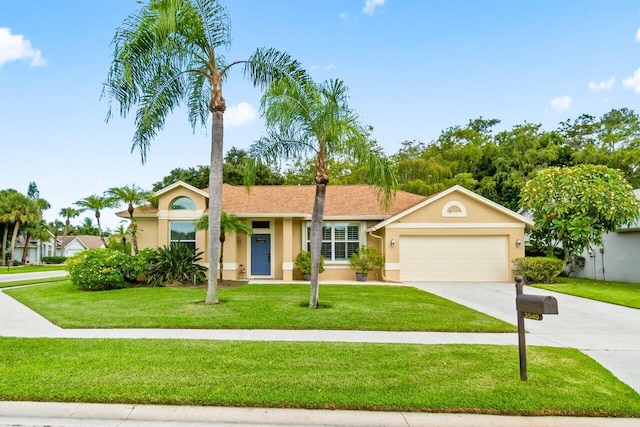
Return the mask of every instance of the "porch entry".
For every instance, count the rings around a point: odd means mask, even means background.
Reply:
[[[267,276],[271,274],[271,251],[270,234],[255,234],[251,236],[251,263],[250,272],[251,276]]]

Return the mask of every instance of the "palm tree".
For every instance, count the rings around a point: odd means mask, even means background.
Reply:
[[[256,86],[265,87],[274,80],[287,76],[301,79],[303,75],[297,62],[285,53],[263,48],[257,49],[248,59],[228,63],[216,50],[230,46],[230,22],[225,8],[216,0],[149,0],[141,9],[128,17],[116,32],[113,41],[114,51],[112,64],[105,86],[106,94],[118,103],[120,114],[125,117],[132,107],[137,106],[132,150],[138,147],[144,164],[149,145],[159,130],[163,128],[167,114],[182,103],[186,104],[193,129],[199,124],[206,127],[208,114],[212,113],[209,189],[209,274],[206,304],[217,303],[216,257],[218,253],[219,244],[222,185],[223,132],[223,115],[227,107],[222,92],[222,84],[230,69],[237,65],[244,65],[244,75]],[[110,107],[107,120],[112,116]]]
[[[341,80],[331,80],[318,85],[310,81],[299,82],[291,80],[281,80],[272,84],[262,97],[261,110],[266,120],[267,134],[250,148],[251,155],[254,159],[271,162],[283,157],[288,159],[303,158],[310,154],[314,156],[316,165],[315,178],[316,189],[311,224],[311,260],[312,258],[310,308],[318,308],[318,279],[322,238],[322,227],[326,190],[329,180],[327,161],[330,156],[344,155],[353,159],[358,163],[366,166],[368,182],[381,188],[383,194],[382,201],[386,204],[393,195],[397,184],[395,169],[389,159],[383,156],[379,149],[367,139],[366,131],[362,129],[357,115],[348,106],[347,88]],[[247,183],[252,184],[257,163],[253,162],[247,169]]]
[[[127,254],[127,241],[126,237],[129,232],[128,228],[121,223],[115,230],[113,235],[109,238],[114,240],[118,245],[122,244],[122,250],[123,254]],[[117,242],[118,239],[121,242]],[[130,255],[130,250],[129,253]]]
[[[32,200],[17,191],[11,196],[10,205],[9,217],[14,224],[13,232],[10,247],[10,256],[8,265],[13,266],[14,262],[16,241],[22,224],[35,222],[40,220],[42,212],[40,206],[36,200]]]
[[[62,240],[62,255],[64,255],[65,241],[70,223],[70,219],[78,217],[83,211],[76,209],[72,207],[67,207],[60,210],[59,215],[65,218]]]
[[[49,225],[42,219],[37,222],[30,225],[30,236],[34,239],[40,241],[40,247],[42,250],[42,242],[45,242],[49,240],[51,235],[50,236]],[[40,264],[42,264],[42,252],[40,249],[40,259],[36,260]],[[25,242],[25,251],[23,251],[23,258],[24,258],[27,246]]]
[[[8,189],[4,190],[0,190],[0,220],[3,224],[3,232],[0,265],[5,267],[6,263],[6,253],[9,230],[14,221],[14,216],[12,212],[12,200],[17,191],[13,189]]]
[[[226,234],[239,233],[239,232],[244,233],[250,236],[254,233],[251,227],[244,222],[238,219],[236,215],[226,213],[222,210],[220,220],[220,233],[219,237],[220,245],[219,268],[219,280],[223,281],[223,268],[224,246],[226,239]],[[202,216],[196,225],[199,230],[206,230],[209,225],[209,216]]]
[[[134,211],[134,205],[144,204],[151,195],[151,192],[145,190],[133,184],[130,186],[114,187],[107,190],[107,193],[119,202],[128,204],[127,210],[130,216],[131,226],[132,224],[131,231],[132,242],[135,255],[139,252],[137,243],[136,232],[136,227],[133,227],[134,221],[133,213]]]
[[[89,210],[94,211],[100,238],[101,238],[104,247],[108,247],[102,231],[100,220],[100,211],[104,209],[116,207],[117,203],[118,202],[111,197],[106,195],[99,196],[94,194],[75,202],[75,206],[76,205],[82,208],[82,210]]]
[[[60,220],[56,219],[48,224],[49,231],[54,235],[53,246],[52,256],[56,256],[57,254],[57,243],[58,243],[57,239],[59,235],[61,229],[62,229],[66,226]]]

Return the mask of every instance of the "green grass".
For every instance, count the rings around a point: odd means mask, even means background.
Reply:
[[[60,276],[62,277],[56,277],[33,279],[21,280],[4,282],[0,282],[0,288],[4,288],[11,287],[26,285],[35,284],[41,284],[58,282],[63,281],[67,281],[69,277]]]
[[[219,290],[220,305],[204,305],[205,289],[169,287],[165,288],[136,288],[96,292],[79,291],[68,281],[48,285],[6,290],[6,292],[60,326],[66,328],[196,328],[219,329],[328,329],[351,330],[419,331],[488,332],[515,332],[515,326],[439,297],[410,287],[366,285],[320,285],[320,309],[314,310],[308,309],[309,285],[247,285]]]
[[[529,380],[523,383],[519,378],[517,346],[364,344],[326,343],[239,342],[188,340],[108,340],[0,338],[0,400],[125,403],[130,404],[213,405],[219,406],[312,408],[450,412],[534,415],[616,416],[640,417],[640,396],[591,359],[575,349],[528,347]]]
[[[44,265],[40,266],[32,265],[23,265],[25,266],[0,267],[0,274],[11,274],[26,273],[37,272],[56,271],[65,269],[65,267],[61,265]]]
[[[633,283],[606,281],[600,281],[588,279],[559,277],[554,280],[558,283],[552,284],[536,284],[535,287],[604,302],[640,309],[640,284]]]

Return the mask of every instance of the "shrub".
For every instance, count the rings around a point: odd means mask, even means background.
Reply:
[[[295,269],[301,273],[303,277],[311,275],[311,253],[308,251],[301,251],[296,257],[294,265]],[[320,257],[319,273],[325,272],[324,263],[324,257],[322,254]]]
[[[61,256],[46,256],[48,257],[43,257],[42,260],[44,264],[64,264],[67,259],[67,257]]]
[[[551,283],[553,279],[563,271],[564,267],[564,262],[561,260],[553,258],[541,257],[525,257],[515,259],[514,261],[517,273],[523,276],[526,283]]]
[[[375,248],[364,246],[359,247],[357,251],[353,253],[349,260],[349,264],[352,269],[359,273],[368,273],[376,268],[382,267],[384,265],[384,261],[380,253]]]
[[[153,286],[160,286],[166,283],[188,285],[201,283],[205,281],[207,268],[196,263],[201,259],[203,252],[194,253],[192,249],[185,245],[178,243],[174,243],[157,249],[149,262],[147,273],[147,282]]]
[[[80,289],[87,290],[104,290],[128,287],[131,283],[135,282],[137,277],[145,271],[146,264],[138,258],[126,255],[114,250],[106,249],[89,249],[78,253],[67,259],[65,265],[70,275],[71,282]]]

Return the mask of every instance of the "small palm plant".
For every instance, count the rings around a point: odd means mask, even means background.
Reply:
[[[153,286],[161,286],[166,283],[169,284],[194,285],[199,284],[205,281],[207,268],[198,264],[202,257],[203,252],[195,252],[188,246],[177,242],[157,249],[155,254],[149,261],[149,267],[147,275],[147,283]]]

